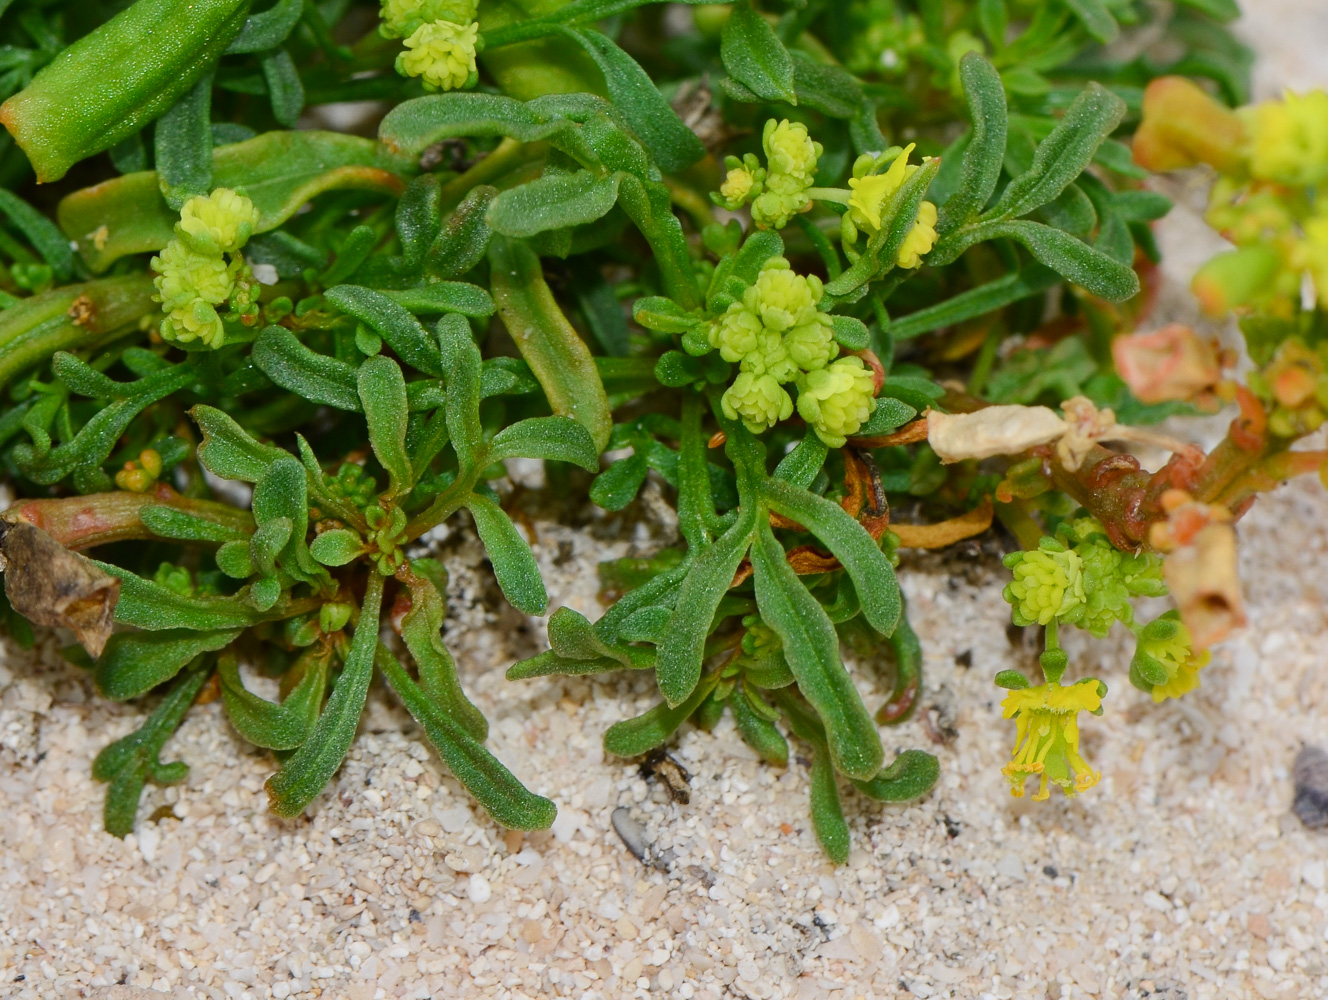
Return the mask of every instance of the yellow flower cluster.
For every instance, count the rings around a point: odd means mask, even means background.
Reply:
[[[249,198],[225,188],[218,188],[209,195],[192,197],[182,207],[180,220],[175,227],[175,236],[150,263],[155,272],[156,297],[166,313],[159,330],[163,339],[180,343],[200,342],[209,349],[221,346],[225,336],[224,324],[217,307],[227,303],[235,310],[251,305],[251,284],[249,270],[238,253],[259,222],[259,212]],[[224,254],[233,256],[228,263]]]
[[[425,89],[447,91],[462,88],[476,71],[476,46],[479,26],[473,22],[462,26],[442,19],[422,25],[405,40],[406,50],[397,57],[396,68],[401,75],[421,78]]]

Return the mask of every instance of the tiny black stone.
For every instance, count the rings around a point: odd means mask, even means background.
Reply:
[[[957,838],[963,827],[960,822],[951,818],[948,814],[943,817],[944,823],[948,837],[951,839]]]
[[[409,911],[408,922],[415,923],[421,922],[422,918],[418,910],[413,908]]]
[[[973,662],[973,653],[972,649],[966,649],[955,656],[954,660],[957,665],[966,669],[971,667]]]
[[[1043,874],[1052,879],[1059,877],[1059,870],[1054,866],[1049,864],[1042,867]]]

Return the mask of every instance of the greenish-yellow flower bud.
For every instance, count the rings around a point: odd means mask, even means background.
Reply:
[[[157,273],[154,283],[157,290],[157,298],[168,312],[188,306],[197,298],[214,305],[227,301],[233,286],[232,276],[224,259],[219,255],[204,254],[191,249],[181,240],[171,240],[159,254],[151,259],[150,265]]]
[[[175,225],[176,236],[193,250],[203,254],[217,255],[226,252],[234,252],[244,245],[252,234],[259,221],[259,212],[250,199],[228,188],[217,188],[208,195],[191,197],[182,207],[180,221]]]
[[[406,50],[397,57],[396,68],[401,75],[421,78],[426,89],[447,91],[457,89],[465,85],[476,70],[476,45],[478,34],[478,24],[472,22],[463,26],[446,20],[440,20],[420,25],[405,41]]]
[[[789,395],[772,375],[741,372],[720,400],[722,409],[728,419],[740,419],[750,432],[759,434],[792,415],[794,405]]]
[[[383,36],[391,38],[410,37],[421,25],[442,20],[465,26],[476,19],[478,0],[382,0],[380,15],[382,22],[379,30]]]
[[[1006,566],[1012,569],[1014,580],[1004,588],[1003,596],[1012,606],[1013,623],[1020,626],[1035,624],[1046,625],[1053,620],[1073,615],[1085,601],[1083,564],[1079,555],[1050,538],[1044,538],[1039,549],[1010,554],[1005,560]]]
[[[858,357],[845,357],[824,368],[807,373],[799,379],[798,411],[826,445],[838,448],[864,424],[876,407],[873,375]]]

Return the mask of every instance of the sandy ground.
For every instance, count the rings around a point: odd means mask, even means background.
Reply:
[[[377,690],[359,738],[331,791],[299,822],[268,816],[262,786],[272,761],[231,734],[218,703],[196,709],[166,753],[193,767],[184,785],[149,791],[137,833],[120,842],[101,831],[102,788],[88,774],[96,750],[136,727],[144,710],[95,701],[89,683],[46,645],[34,659],[6,647],[0,677],[0,996],[143,1000],[160,994],[222,998],[680,997],[820,998],[901,997],[1304,998],[1328,996],[1328,834],[1309,832],[1289,815],[1291,759],[1302,742],[1325,742],[1328,494],[1309,481],[1262,500],[1240,526],[1252,629],[1220,648],[1197,693],[1159,707],[1127,685],[1128,642],[1075,643],[1072,669],[1100,674],[1112,685],[1104,717],[1083,722],[1085,755],[1105,773],[1101,785],[1073,802],[1012,800],[998,771],[1013,738],[989,679],[1000,669],[1027,666],[1030,653],[1008,640],[999,562],[975,547],[945,558],[907,558],[900,573],[926,652],[926,706],[959,735],[936,745],[919,719],[886,734],[888,748],[928,747],[942,758],[940,786],[920,804],[884,809],[847,797],[855,848],[842,869],[824,862],[808,825],[805,763],[780,771],[758,763],[725,720],[714,734],[685,732],[675,754],[693,772],[691,804],[676,806],[632,765],[604,759],[598,741],[608,725],[653,703],[648,679],[508,684],[501,670],[542,642],[542,625],[502,611],[475,540],[461,532],[442,542],[454,570],[449,638],[475,697],[494,723],[489,745],[528,783],[561,806],[552,831],[521,837],[490,824],[417,738],[408,718]],[[660,545],[672,529],[647,515],[593,520],[575,529],[540,522],[538,551],[552,595],[593,616],[596,560]],[[1311,3],[1253,3],[1246,35],[1276,57],[1260,66],[1259,93],[1324,83],[1328,12]],[[1182,207],[1164,224],[1173,311],[1185,311],[1184,278],[1209,252],[1194,214]],[[621,806],[640,829],[658,865],[643,865],[624,846],[609,817]],[[869,664],[858,675],[871,704],[879,699]]]

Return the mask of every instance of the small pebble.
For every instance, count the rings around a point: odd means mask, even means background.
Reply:
[[[1292,771],[1294,791],[1292,810],[1306,827],[1316,829],[1328,825],[1328,753],[1316,746],[1306,745],[1300,750],[1295,759]]]
[[[467,894],[470,901],[476,904],[483,904],[491,898],[492,892],[490,882],[481,874],[472,874],[469,878],[467,889]]]
[[[627,807],[617,807],[611,815],[613,828],[629,851],[640,861],[647,863],[650,849],[645,828],[632,817]]]

